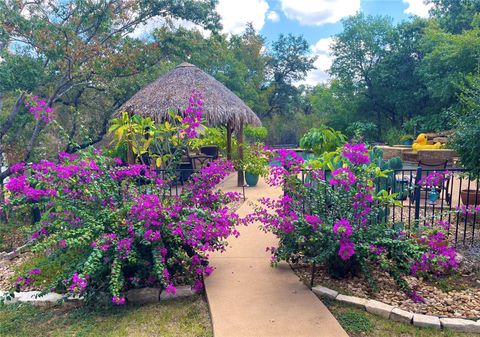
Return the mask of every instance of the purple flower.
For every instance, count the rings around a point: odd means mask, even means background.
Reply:
[[[354,243],[343,237],[340,241],[340,246],[338,254],[342,260],[346,261],[350,259],[355,253],[355,247]]]
[[[10,166],[10,171],[13,173],[23,172],[25,169],[25,164],[23,163],[15,163]]]
[[[332,177],[329,182],[330,185],[335,186],[339,186],[343,187],[346,191],[350,191],[350,186],[356,182],[356,178],[354,174],[351,172],[349,168],[346,167],[344,168],[337,169],[332,172]]]
[[[314,230],[317,230],[319,226],[322,222],[322,220],[318,217],[314,215],[311,215],[305,214],[304,217],[308,224],[310,224]]]
[[[166,288],[166,293],[168,294],[175,295],[177,290],[175,286],[172,284],[168,284]]]
[[[48,106],[46,101],[41,99],[37,96],[31,96],[25,100],[25,105],[34,116],[35,120],[42,120],[47,124],[55,118],[53,116],[54,110],[52,107]]]
[[[41,269],[35,268],[36,269],[31,269],[31,270],[27,272],[27,274],[32,275],[40,275],[41,273]]]
[[[161,234],[158,230],[154,231],[150,229],[144,232],[144,238],[149,241],[156,241],[160,240],[161,236]]]
[[[368,154],[368,150],[365,145],[366,144],[360,143],[362,144],[345,144],[342,150],[342,155],[349,160],[352,164],[357,165],[369,164],[370,162],[370,158]]]
[[[128,238],[124,238],[126,239],[119,240],[117,243],[117,249],[120,254],[119,253],[119,258],[121,259],[125,259],[129,256],[131,249],[132,243],[132,239]]]
[[[344,218],[339,220],[334,224],[333,231],[336,235],[337,234],[348,237],[349,236],[352,234],[352,228],[350,222],[346,219]]]
[[[73,292],[82,293],[86,288],[88,284],[87,279],[87,277],[83,277],[77,273],[74,273],[72,277],[72,279],[70,287],[70,291]]]
[[[112,299],[112,303],[116,305],[124,305],[125,303],[125,297],[113,296]]]

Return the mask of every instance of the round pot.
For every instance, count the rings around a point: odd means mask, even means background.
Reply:
[[[403,143],[403,145],[410,146],[413,144],[413,140],[409,139],[408,140],[404,140]]]
[[[475,202],[478,204],[476,205],[480,204],[480,191],[476,192],[478,191],[470,189],[465,189],[461,191],[461,195],[462,203],[465,205],[475,205]]]
[[[245,172],[245,179],[247,184],[252,187],[257,185],[259,178],[259,176],[248,172]]]

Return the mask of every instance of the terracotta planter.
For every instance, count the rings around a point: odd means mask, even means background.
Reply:
[[[470,189],[465,189],[461,191],[461,195],[462,203],[465,205],[471,205],[480,204],[480,189],[478,192],[475,190]]]

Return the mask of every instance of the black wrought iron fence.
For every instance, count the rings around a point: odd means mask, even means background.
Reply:
[[[186,184],[192,175],[199,171],[199,169],[190,168],[186,169],[173,169],[175,170],[158,169],[156,170],[157,178],[167,181],[167,187],[165,190],[164,195],[158,196],[163,198],[166,197],[177,197],[181,194],[183,189],[188,187]],[[32,221],[36,222],[40,221],[42,214],[47,210],[39,207],[32,207],[31,215],[32,217]],[[142,180],[139,177],[138,184],[144,186],[147,192],[150,184],[156,184],[155,180],[150,179],[146,179]],[[245,191],[245,186],[242,186],[242,192],[243,200],[246,200]]]
[[[469,177],[464,169],[449,169],[445,171],[436,169],[424,169],[419,167],[414,169],[393,170],[388,178],[380,179],[375,182],[377,192],[383,189],[396,196],[400,204],[388,207],[380,214],[380,219],[408,232],[418,227],[434,221],[444,221],[450,224],[448,232],[451,242],[455,245],[470,245],[480,241],[480,184]],[[434,172],[448,172],[440,182],[431,186],[422,183],[422,179]],[[316,205],[309,205],[309,199],[305,197],[303,207],[305,211],[311,210]],[[302,182],[304,182],[309,172],[308,170],[301,173]],[[465,213],[466,209],[473,210]]]

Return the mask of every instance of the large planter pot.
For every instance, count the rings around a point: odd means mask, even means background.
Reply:
[[[245,179],[247,184],[252,187],[257,185],[259,178],[259,176],[248,172],[245,172]]]
[[[470,189],[465,189],[461,191],[461,195],[462,203],[465,205],[475,205],[475,204],[479,205],[480,203],[480,191],[476,192],[478,191]]]

